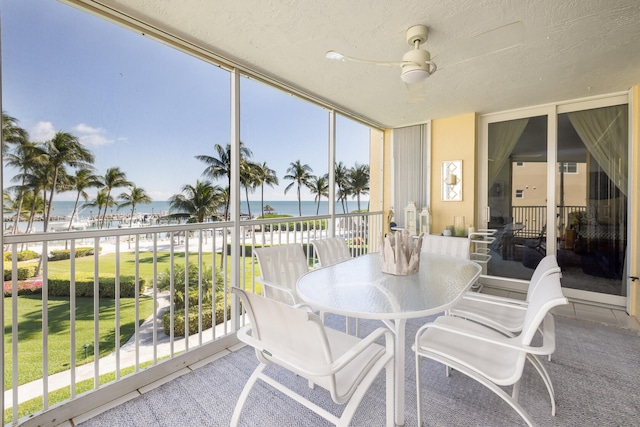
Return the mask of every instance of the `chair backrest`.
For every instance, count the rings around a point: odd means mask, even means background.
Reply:
[[[288,244],[257,248],[253,251],[258,261],[261,276],[261,280],[289,289],[295,294],[297,279],[309,271],[308,263],[301,245],[299,244]],[[287,299],[277,293],[270,290],[268,286],[263,286],[263,294],[270,298],[286,301]]]
[[[542,280],[545,277],[551,274],[559,274],[561,270],[557,263],[556,255],[551,254],[544,257],[539,263],[534,271],[530,280],[526,298],[526,301],[529,301],[531,297]]]
[[[514,223],[507,223],[503,228],[498,230],[494,235],[494,241],[488,245],[489,249],[496,251],[500,248],[504,235],[513,237],[513,229]]]
[[[567,304],[568,300],[564,296],[562,292],[559,274],[552,274],[544,277],[533,294],[527,306],[522,332],[519,337],[523,345],[530,345],[532,340],[544,318],[552,308],[561,305]]]
[[[289,368],[303,365],[312,371],[332,363],[333,359],[332,354],[323,324],[319,316],[310,311],[282,303],[232,286],[232,291],[241,298],[244,308],[250,317],[251,331],[251,336],[260,342],[260,347],[255,347],[257,357],[261,362],[283,364]]]
[[[315,240],[311,242],[315,250],[316,255],[319,261],[320,266],[324,267],[338,263],[347,260],[352,257],[346,242],[343,238],[334,237],[331,238]]]
[[[470,241],[466,238],[462,238],[433,235],[425,235],[422,242],[421,252],[428,253],[433,253],[453,256],[465,259],[470,259]]]

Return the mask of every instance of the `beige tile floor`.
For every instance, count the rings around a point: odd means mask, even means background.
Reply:
[[[557,307],[552,311],[555,314],[566,317],[597,322],[613,326],[615,326],[640,332],[640,323],[637,318],[628,315],[622,307],[611,307],[570,300],[569,304],[565,306]],[[481,292],[489,294],[517,299],[525,300],[525,294],[518,292],[510,291],[488,287],[484,287]]]

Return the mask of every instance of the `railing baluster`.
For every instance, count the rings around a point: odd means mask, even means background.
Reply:
[[[139,308],[140,304],[140,277],[139,273],[140,253],[140,234],[135,234],[135,246],[134,250],[135,258],[134,284],[135,314],[134,337],[135,347],[135,372],[139,372],[140,354],[140,347],[139,343],[140,339],[140,330],[139,326],[140,322],[140,312]],[[154,330],[155,328],[155,321],[154,323]]]
[[[72,399],[76,397],[76,317],[76,270],[75,249],[76,239],[72,239],[70,247],[70,281],[69,304],[70,308],[69,312],[70,322],[70,384],[71,388],[70,393]]]
[[[18,372],[19,364],[18,345],[19,340],[18,333],[18,282],[17,249],[17,244],[12,245],[12,378],[13,400],[13,421],[18,420],[18,407],[17,403],[19,398],[18,393],[18,381],[19,383]]]
[[[42,285],[42,350],[43,348],[42,357],[43,392],[43,409],[48,409],[48,404],[49,381],[48,379],[48,347],[48,333],[49,327],[48,314],[49,307],[48,294],[48,257],[41,256],[43,272],[42,273],[43,280]],[[49,253],[48,252],[46,243],[43,247],[43,254]]]
[[[116,238],[115,253],[115,287],[114,291],[115,301],[115,348],[116,370],[116,380],[120,380],[120,308],[121,310],[120,301],[120,237]]]

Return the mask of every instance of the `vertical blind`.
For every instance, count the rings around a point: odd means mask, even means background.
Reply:
[[[404,227],[404,209],[410,201],[415,202],[418,211],[430,205],[430,158],[429,145],[430,123],[397,129],[393,131],[393,204],[395,220],[399,227]]]

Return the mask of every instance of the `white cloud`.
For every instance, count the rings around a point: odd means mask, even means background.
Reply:
[[[82,123],[74,127],[73,129],[77,134],[78,138],[84,145],[89,146],[100,146],[112,144],[114,140],[107,137],[105,129],[92,127],[86,124]]]
[[[30,130],[28,132],[31,140],[35,142],[44,142],[52,139],[56,132],[52,122],[39,122]]]

